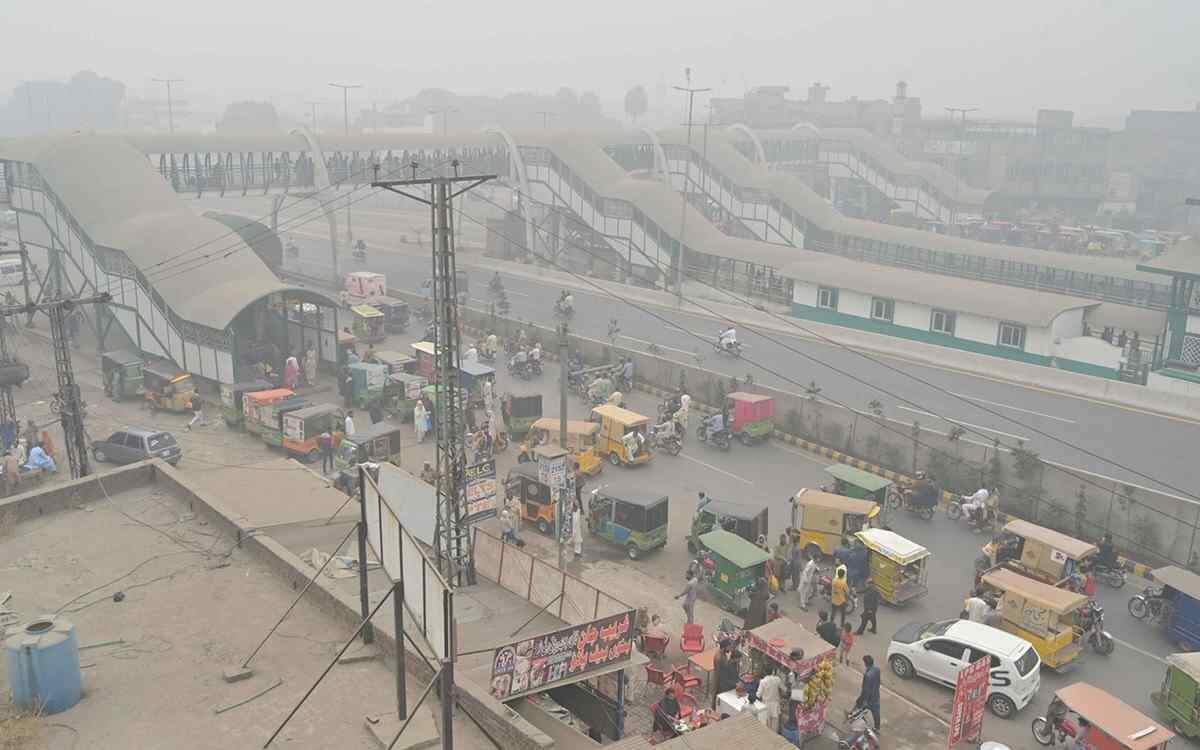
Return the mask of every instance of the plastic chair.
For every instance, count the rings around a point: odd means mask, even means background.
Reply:
[[[700,676],[692,672],[690,662],[686,662],[676,666],[672,669],[672,676],[676,684],[687,690],[700,687],[702,683]]]
[[[704,651],[704,637],[703,626],[699,624],[685,624],[680,642],[680,648],[683,653],[688,654],[695,654]]]
[[[648,656],[655,659],[662,659],[665,655],[670,640],[669,636],[655,637],[657,636],[644,635],[643,640],[642,651]]]
[[[649,663],[645,664],[646,681],[642,691],[643,693],[652,686],[665,687],[669,680],[673,678],[673,673]]]
[[[676,699],[680,707],[680,719],[687,719],[700,709],[697,699],[689,693],[685,692],[682,686],[677,684],[674,691]]]

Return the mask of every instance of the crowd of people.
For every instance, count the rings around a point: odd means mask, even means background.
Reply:
[[[35,472],[57,473],[57,450],[53,439],[49,430],[40,429],[34,420],[28,420],[22,430],[16,422],[9,422],[0,429],[0,442],[3,448],[3,459],[0,465],[3,471],[2,477],[6,496],[19,492],[23,481]]]

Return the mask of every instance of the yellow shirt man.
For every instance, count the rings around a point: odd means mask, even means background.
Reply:
[[[846,604],[847,600],[848,584],[845,577],[839,577],[832,580],[831,585],[831,603],[835,606],[841,606]]]

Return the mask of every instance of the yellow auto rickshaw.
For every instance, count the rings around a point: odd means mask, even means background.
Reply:
[[[869,551],[869,563],[870,577],[883,600],[893,605],[900,605],[925,595],[928,591],[928,560],[931,554],[927,549],[890,530],[875,528],[869,528],[855,533],[857,537]]]
[[[156,360],[143,365],[142,369],[145,403],[154,411],[186,412],[190,411],[192,399],[197,393],[191,374],[182,371],[169,360]]]
[[[999,566],[1009,567],[1029,577],[1048,583],[1057,585],[1079,573],[1082,564],[1100,552],[1096,545],[1076,539],[1065,534],[1019,519],[1008,522],[997,537],[982,548],[983,556],[976,562],[979,569],[989,569]]]
[[[596,448],[598,434],[601,428],[600,424],[593,422],[571,420],[567,421],[567,446],[562,446],[572,453],[576,461],[578,473],[593,477],[603,470],[603,462]],[[559,419],[546,417],[536,420],[530,427],[526,440],[521,446],[518,463],[536,462],[535,447],[539,445],[559,445],[560,425]]]
[[[640,414],[611,404],[603,404],[592,409],[591,421],[598,423],[600,427],[597,437],[597,451],[602,456],[606,456],[611,464],[631,466],[649,462],[653,456],[646,437],[650,419]]]
[[[881,511],[881,506],[874,501],[852,498],[802,487],[792,499],[792,529],[795,543],[799,544],[809,555],[832,555],[844,538],[851,536],[862,530],[873,526]]]
[[[985,599],[993,599],[1000,618],[999,627],[1030,642],[1045,665],[1057,671],[1061,670],[1081,655],[1083,646],[1081,632],[1077,627],[1077,612],[1087,604],[1087,596],[1027,577],[1007,568],[996,568],[983,575],[981,582]]]

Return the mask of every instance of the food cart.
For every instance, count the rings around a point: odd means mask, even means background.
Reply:
[[[329,431],[336,445],[342,436],[344,413],[341,407],[329,404],[318,404],[290,411],[283,414],[282,423],[283,432],[282,447],[290,456],[310,463],[320,459],[320,449],[316,438],[323,432]]]
[[[154,360],[143,365],[142,369],[145,402],[152,411],[187,412],[191,410],[191,401],[197,392],[191,375],[180,370],[174,363],[167,360]]]
[[[368,343],[382,342],[386,337],[384,313],[373,306],[365,303],[350,307],[352,318],[352,331],[358,340]]]
[[[1086,596],[1027,577],[1007,568],[996,568],[985,574],[980,581],[985,593],[985,597],[996,601],[996,608],[1001,616],[1000,628],[1029,641],[1035,648],[1043,664],[1057,671],[1063,669],[1081,655],[1083,646],[1080,631],[1076,628],[1077,613],[1087,602]]]
[[[290,389],[279,388],[268,390],[244,393],[242,397],[243,415],[243,423],[246,430],[253,434],[260,434],[265,426],[273,422],[275,415],[274,406],[289,402],[296,402],[298,408],[304,404],[304,400],[298,396]]]
[[[826,467],[825,472],[834,478],[833,493],[857,499],[871,500],[881,506],[885,505],[893,484],[890,480],[880,476],[848,465],[839,463]]]
[[[768,508],[764,505],[735,503],[706,496],[704,501],[697,507],[694,513],[687,542],[689,552],[695,552],[698,548],[699,538],[715,528],[721,528],[753,543],[759,536],[768,534]]]
[[[541,419],[543,412],[543,399],[542,395],[518,396],[507,394],[502,401],[502,412],[510,437],[519,440],[524,439],[533,425]]]
[[[410,345],[413,350],[416,361],[416,368],[415,372],[426,378],[431,383],[436,381],[436,349],[433,342],[423,341],[415,342]]]
[[[386,279],[383,273],[360,271],[346,273],[344,280],[344,289],[350,297],[371,298],[386,295]]]
[[[1151,694],[1151,700],[1161,713],[1166,716],[1171,727],[1178,733],[1190,738],[1200,737],[1200,652],[1170,654],[1166,658],[1166,669],[1161,689]]]
[[[807,554],[814,556],[829,555],[847,538],[868,527],[873,526],[881,511],[881,506],[873,500],[857,499],[806,488],[802,488],[792,499],[792,531],[795,543],[800,544]]]
[[[734,534],[721,529],[716,529],[699,537],[704,578],[718,604],[725,609],[738,614],[743,612],[749,607],[749,592],[760,578],[765,578],[765,566],[771,555],[766,551]]]
[[[613,466],[633,466],[649,462],[653,458],[646,435],[650,419],[642,415],[613,405],[605,404],[593,408],[591,412],[591,420],[600,424],[600,430],[597,437],[597,450],[600,455],[606,457]]]
[[[773,432],[774,402],[770,396],[737,391],[726,395],[726,403],[731,416],[730,431],[745,445],[768,439]]]
[[[1023,520],[1012,520],[1007,523],[997,538],[983,547],[983,555],[976,564],[982,568],[1004,565],[1035,579],[1057,585],[1078,573],[1083,563],[1098,554],[1099,550],[1095,545]]]
[[[856,536],[869,551],[869,563],[870,577],[883,600],[893,605],[899,605],[928,594],[928,561],[930,554],[927,549],[890,530],[871,528],[857,532]]]
[[[229,384],[221,383],[220,394],[224,421],[229,427],[234,428],[240,427],[244,422],[243,399],[245,394],[269,390],[274,387],[270,382],[260,379]]]
[[[822,733],[834,685],[834,667],[835,649],[821,638],[790,619],[782,617],[749,631],[746,636],[752,675],[759,676],[772,672],[783,672],[784,684],[791,697],[782,703],[786,713],[781,718],[781,725],[787,723],[785,718],[794,718],[801,743]]]
[[[599,474],[603,468],[603,462],[596,450],[596,438],[601,426],[594,422],[567,420],[567,445],[562,447],[571,452],[575,460],[577,470],[581,475],[594,476]],[[529,429],[526,440],[522,443],[518,457],[518,462],[523,463],[537,460],[535,450],[538,445],[559,445],[560,425],[558,418],[542,418],[533,423]]]
[[[665,546],[667,542],[669,500],[667,496],[654,493],[649,494],[632,488],[618,489],[607,486],[592,491],[586,512],[587,528],[593,534],[610,543],[624,548],[629,559],[636,560],[646,553]]]
[[[127,350],[117,350],[100,354],[103,381],[105,394],[117,402],[129,398],[136,398],[144,395],[143,369],[143,357],[138,353]]]
[[[386,365],[361,362],[348,365],[351,381],[351,403],[356,407],[365,408],[372,402],[382,397],[388,378],[388,374]]]
[[[1073,746],[1096,750],[1165,750],[1175,734],[1109,693],[1087,683],[1079,682],[1056,691],[1045,716],[1036,718],[1032,724],[1033,737],[1039,745],[1065,747],[1067,742],[1058,726],[1058,721],[1071,712],[1088,723],[1086,738],[1075,736]],[[1082,722],[1068,722],[1072,727],[1079,726],[1078,732],[1082,733]]]
[[[283,448],[283,415],[308,406],[308,402],[300,396],[293,396],[282,400],[269,402],[260,406],[257,410],[259,421],[257,433],[264,443],[270,446],[278,448]],[[244,405],[248,399],[259,394],[247,394],[243,396]],[[272,393],[275,391],[265,391],[264,393]],[[249,430],[249,421],[246,426]]]

